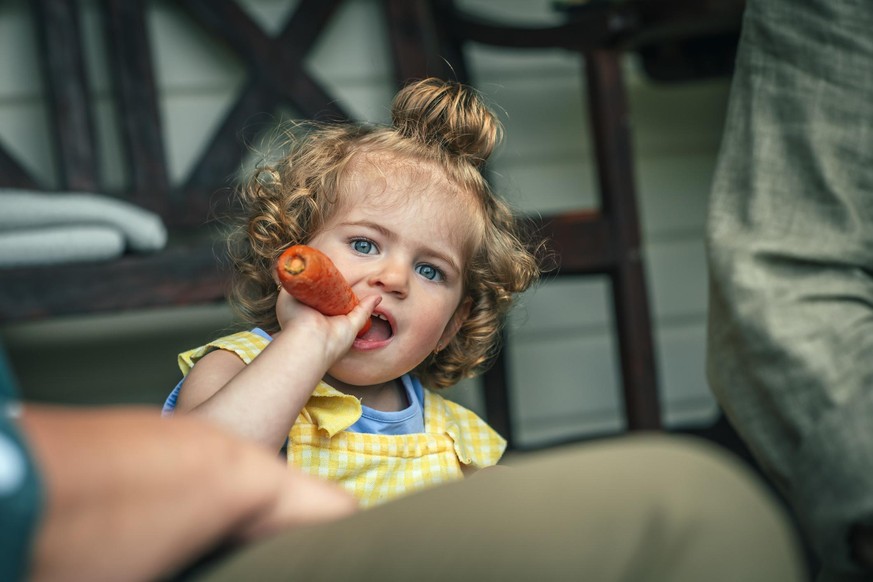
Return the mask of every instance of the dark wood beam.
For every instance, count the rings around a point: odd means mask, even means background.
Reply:
[[[95,136],[85,68],[77,3],[66,0],[34,0],[31,4],[34,10],[42,71],[46,84],[46,93],[52,128],[51,141],[54,147],[59,179],[59,188],[86,191],[98,191],[98,186]]]
[[[142,0],[103,0],[105,32],[110,49],[108,54],[117,110],[117,115],[126,163],[131,180],[131,201],[140,206],[151,210],[163,216],[170,214],[169,193],[170,188],[155,78],[148,33],[146,13]]]

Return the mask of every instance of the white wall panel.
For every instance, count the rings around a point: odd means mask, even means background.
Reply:
[[[648,240],[661,236],[674,236],[678,233],[702,235],[708,203],[708,195],[717,156],[715,151],[704,151],[699,153],[655,154],[636,157],[637,195],[643,230]]]
[[[705,253],[702,239],[692,238],[683,238],[675,240],[653,242],[647,246],[645,256],[651,308],[655,319],[668,321],[672,318],[695,316],[705,312],[707,301],[707,286]]]
[[[562,159],[571,158],[584,159],[590,155],[591,148],[582,90],[577,79],[570,77],[558,77],[542,79],[530,79],[513,77],[504,79],[499,86],[483,86],[483,92],[501,116],[506,129],[505,143],[501,152],[501,162],[508,164],[521,163],[528,164],[541,163],[557,156]]]
[[[208,94],[215,91],[223,93],[237,88],[244,81],[244,69],[239,58],[232,50],[201,27],[186,11],[166,0],[149,4],[147,24],[151,35],[150,40],[156,71],[156,83],[163,94],[184,93]]]
[[[335,83],[330,80],[325,80],[324,85],[329,92],[336,97],[343,108],[352,119],[381,123],[390,122],[390,105],[396,90],[391,82],[386,80],[374,83]]]
[[[177,183],[183,180],[192,169],[192,164],[198,160],[229,109],[234,103],[235,95],[217,91],[206,95],[184,95],[166,96],[161,99],[161,110],[166,152],[172,182]],[[248,125],[267,128],[274,126],[275,118],[273,112],[266,112],[248,120]]]
[[[388,43],[386,41],[388,32],[383,9],[379,0],[359,0],[342,4],[307,58],[310,72],[322,79],[337,85],[347,84],[368,85],[386,83],[393,83],[393,64]]]
[[[4,0],[0,5],[0,108],[10,100],[29,98],[41,93],[41,83],[37,74],[39,69],[36,54],[36,38],[31,25],[30,8],[21,0]]]
[[[259,24],[260,27],[271,36],[275,36],[282,28],[288,17],[292,13],[299,3],[299,0],[240,0],[239,5],[246,10],[252,19]]]
[[[0,104],[0,140],[9,154],[44,185],[50,186],[56,183],[56,170],[54,166],[54,156],[49,138],[47,110],[41,98],[17,100]]]
[[[471,13],[507,22],[518,22],[531,25],[544,26],[555,22],[557,17],[552,0],[501,0],[497,3],[492,0],[458,0],[456,4]]]
[[[542,335],[535,341],[514,341],[509,348],[512,378],[511,400],[520,442],[528,444],[548,436],[554,437],[557,427],[573,436],[595,433],[609,429],[618,430],[623,424],[620,408],[619,383],[614,344],[609,334],[583,334],[556,332]]]
[[[557,156],[550,159],[526,163],[522,160],[510,160],[499,151],[490,167],[493,171],[492,178],[495,190],[511,202],[515,208],[523,212],[543,215],[583,208],[596,208],[598,204],[595,194],[595,171],[588,158]]]
[[[611,325],[611,307],[609,291],[609,282],[605,276],[574,277],[547,278],[520,298],[518,306],[511,315],[508,326],[512,333],[522,339],[532,335],[535,339],[545,332],[593,328],[604,330],[606,325]]]
[[[666,153],[698,154],[702,152],[715,152],[719,148],[729,85],[728,80],[701,81],[670,85],[657,85],[653,83],[638,83],[630,87],[630,109],[634,144],[638,156],[659,155]]]
[[[679,325],[662,326],[657,333],[658,345],[658,361],[660,385],[659,390],[665,422],[669,427],[677,427],[702,424],[714,420],[718,410],[714,400],[707,386],[705,375],[705,349],[706,327],[705,318],[701,317],[694,321]]]
[[[689,154],[665,154],[638,156],[635,160],[635,181],[643,232],[648,236],[674,236],[678,233],[701,235],[705,220],[709,190],[716,158],[716,151]],[[576,209],[597,207],[596,184],[596,169],[590,156],[557,155],[547,160],[510,159],[499,150],[491,167],[495,188],[523,212],[546,214]]]

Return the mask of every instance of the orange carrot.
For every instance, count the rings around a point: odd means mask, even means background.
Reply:
[[[284,289],[296,299],[328,316],[348,314],[359,302],[351,287],[337,269],[329,257],[316,249],[305,245],[295,245],[283,252],[277,263],[277,275]],[[357,336],[362,335],[371,327],[369,318]]]

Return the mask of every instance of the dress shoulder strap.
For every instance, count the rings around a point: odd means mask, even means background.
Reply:
[[[506,448],[506,441],[484,421],[472,411],[429,390],[425,390],[425,426],[427,432],[447,434],[452,438],[459,460],[464,464],[480,468],[495,465],[502,456]]]

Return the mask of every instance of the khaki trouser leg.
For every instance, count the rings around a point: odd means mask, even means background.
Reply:
[[[365,580],[398,581],[494,580],[543,581],[547,580],[713,582],[798,582],[804,579],[798,542],[780,507],[750,473],[717,450],[690,439],[652,436],[622,438],[536,454],[513,463],[512,468],[488,470],[463,482],[442,486],[374,508],[342,521],[296,530],[254,545],[218,563],[197,582],[276,580]]]

